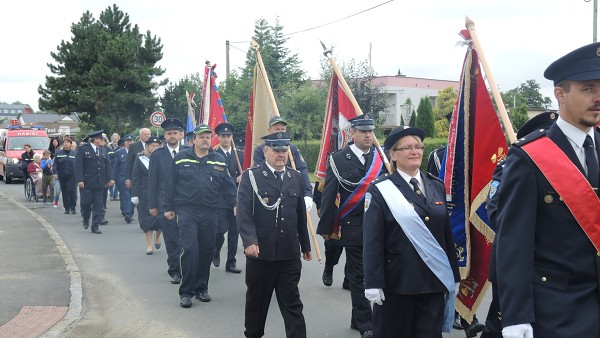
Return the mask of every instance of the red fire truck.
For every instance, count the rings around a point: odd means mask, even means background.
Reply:
[[[26,127],[13,125],[5,129],[0,129],[0,179],[4,179],[6,184],[10,184],[13,179],[23,179],[21,156],[25,152],[24,145],[29,144],[35,153],[43,154],[44,150],[48,149],[49,143],[49,138],[43,127],[37,126]]]

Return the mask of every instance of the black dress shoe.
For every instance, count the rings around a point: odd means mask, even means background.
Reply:
[[[206,292],[198,292],[200,293],[196,293],[195,298],[202,302],[210,302],[211,300],[211,299],[210,295]]]
[[[344,276],[343,285],[342,283],[342,288],[346,290],[350,290],[349,280],[345,277]]]
[[[131,223],[131,217],[129,216],[125,216],[125,222],[129,224]]]
[[[172,276],[171,277],[171,284],[180,284],[181,280],[181,277],[178,275],[174,275]]]
[[[191,297],[185,296],[184,296],[180,298],[180,306],[184,308],[189,308],[192,306],[192,302]]]
[[[83,227],[84,229],[88,229],[89,227],[89,220],[84,220],[83,223]]]
[[[353,321],[351,321],[350,328],[353,330],[357,330],[358,332],[358,328],[355,322]]]
[[[329,268],[326,267],[323,272],[322,279],[324,285],[327,286],[331,286],[333,282],[333,269]]]
[[[213,260],[213,264],[215,267],[219,267],[220,265],[220,258],[214,258]]]
[[[242,272],[242,270],[237,268],[238,267],[232,266],[234,267],[228,267],[225,269],[227,272],[234,273],[238,274]]]
[[[66,214],[70,214],[70,212],[67,208],[64,213]]]
[[[102,225],[108,224],[108,221],[104,219],[100,221],[99,224]]]
[[[71,210],[71,214],[76,214],[76,212],[73,208],[73,210]]]
[[[102,234],[102,232],[98,229],[92,229],[92,233],[97,234]]]
[[[473,321],[470,325],[466,326],[464,330],[467,338],[472,338],[477,336],[477,334],[483,331],[485,327],[485,325],[475,321]]]
[[[361,338],[373,338],[373,332],[372,330],[368,330],[361,333]]]

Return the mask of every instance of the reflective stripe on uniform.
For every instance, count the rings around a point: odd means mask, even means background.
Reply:
[[[191,159],[180,159],[175,162],[175,164],[178,164],[186,162],[193,163],[200,163],[199,161]]]
[[[225,166],[226,164],[223,162],[211,161],[207,161],[207,164],[212,164]]]

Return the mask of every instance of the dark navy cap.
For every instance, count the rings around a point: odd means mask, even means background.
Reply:
[[[174,129],[179,130],[183,130],[185,129],[182,122],[180,120],[173,118],[169,118],[164,120],[161,124],[161,128],[164,130],[172,130]]]
[[[371,130],[375,129],[374,120],[370,118],[367,114],[365,114],[353,118],[348,121],[351,123],[352,128],[363,130]]]
[[[215,133],[219,135],[232,135],[234,130],[233,126],[230,124],[226,122],[222,122],[224,123],[221,123],[215,127]]]
[[[579,48],[567,54],[555,61],[545,70],[544,75],[545,78],[553,81],[555,85],[564,80],[577,80],[581,81],[586,80],[595,80],[600,79],[600,43],[593,43]]]
[[[103,130],[99,130],[97,131],[93,131],[88,134],[88,139],[95,138],[101,138],[104,132]]]
[[[517,138],[519,139],[531,133],[536,130],[541,129],[548,129],[556,121],[558,117],[558,113],[554,112],[544,112],[535,116],[529,120],[518,130],[517,134]]]
[[[405,136],[416,136],[423,140],[425,139],[425,130],[418,128],[409,126],[405,126],[401,125],[392,130],[384,142],[384,147],[386,150],[391,150],[394,145],[396,141]]]
[[[286,125],[288,124],[284,118],[280,116],[273,116],[269,121],[269,126],[271,126],[278,123],[282,123]]]
[[[160,144],[161,142],[159,138],[155,136],[150,136],[146,142],[144,142],[148,145],[152,143],[158,143]]]
[[[207,133],[212,133],[212,131],[208,125],[204,124],[200,124],[196,126],[193,133],[195,134],[199,134],[209,132]]]
[[[123,143],[125,141],[134,141],[135,139],[132,135],[128,134],[127,133],[124,137],[123,135],[122,141],[123,139]]]
[[[277,150],[288,150],[291,138],[290,132],[275,132],[277,133],[270,134],[262,137],[265,143],[265,145]]]
[[[118,146],[123,146],[124,140],[123,138],[122,138],[118,140],[117,143]]]

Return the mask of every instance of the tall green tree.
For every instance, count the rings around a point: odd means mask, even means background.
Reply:
[[[527,107],[525,105],[521,105],[521,106],[511,109],[508,114],[512,124],[514,130],[517,131],[528,121]]]
[[[299,87],[290,94],[281,105],[285,110],[286,115],[288,119],[288,126],[292,134],[293,140],[302,140],[305,146],[309,140],[320,138],[322,131],[324,111],[326,103],[322,91],[318,88],[308,85],[304,85]]]
[[[52,110],[65,114],[79,111],[83,123],[90,128],[101,128],[111,131],[129,131],[142,125],[156,107],[158,99],[154,94],[167,80],[157,81],[156,78],[164,74],[164,70],[156,64],[162,59],[162,41],[148,31],[144,34],[140,33],[139,27],[130,23],[129,15],[122,12],[116,4],[102,11],[97,21],[88,10],[83,14],[79,22],[72,24],[71,29],[72,37],[70,41],[62,41],[55,52],[50,52],[54,63],[48,65],[52,76],[46,76],[45,85],[38,86],[40,110]]]
[[[551,97],[543,96],[540,91],[540,86],[534,79],[522,83],[517,87],[501,93],[501,95],[505,105],[513,108],[523,106],[526,108],[530,108],[547,109],[552,103]]]
[[[434,117],[435,121],[442,120],[447,120],[446,117],[447,114],[452,113],[457,97],[457,93],[452,86],[447,87],[438,92],[438,96],[436,100],[436,104],[434,108],[433,107]]]
[[[433,108],[429,97],[426,96],[420,99],[419,105],[417,109],[416,126],[417,127],[425,130],[426,136],[432,138],[436,136],[434,122]]]
[[[187,75],[176,83],[170,82],[165,87],[164,93],[160,98],[161,106],[166,116],[180,119],[185,125],[187,120],[188,108],[186,95],[186,91],[190,93],[195,93],[196,95],[194,101],[199,105],[202,96],[203,80],[198,72],[194,74]],[[198,119],[198,107],[196,110],[196,119]]]

